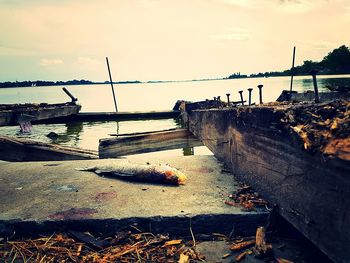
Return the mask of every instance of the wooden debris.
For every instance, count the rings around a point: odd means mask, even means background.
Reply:
[[[168,237],[161,235],[155,235],[151,233],[145,233],[133,230],[129,231],[123,231],[122,234],[117,233],[111,236],[102,238],[95,237],[87,233],[75,232],[75,236],[79,236],[80,240],[84,239],[83,243],[76,238],[72,238],[65,234],[55,234],[49,237],[42,237],[34,239],[24,239],[9,241],[0,241],[0,259],[6,262],[176,262],[187,263],[193,260],[198,260],[202,261],[205,258],[199,254],[194,248],[186,247],[181,239],[176,239],[168,241]],[[92,239],[94,243],[97,239],[102,244],[110,244],[102,249],[97,246],[91,247]],[[123,239],[126,233],[128,235],[127,240]],[[73,231],[69,231],[71,236]]]
[[[275,260],[279,263],[293,263],[295,262],[282,258],[278,258]]]
[[[255,244],[255,240],[251,240],[247,241],[243,241],[238,243],[233,244],[230,246],[230,250],[234,251],[241,250],[248,247],[253,246]]]
[[[315,105],[300,107],[292,107],[283,113],[281,120],[285,127],[298,136],[303,143],[304,149],[313,153],[318,151],[326,155],[338,158],[346,161],[350,161],[350,144],[349,140],[350,136],[350,101],[335,101],[324,104]]]
[[[179,263],[189,263],[190,262],[189,257],[189,256],[182,253],[180,254],[180,258],[178,262]]]
[[[176,245],[178,245],[182,243],[182,240],[180,239],[178,240],[172,240],[165,242],[166,243],[162,246],[164,247]]]
[[[350,161],[350,138],[346,138],[342,139],[336,139],[332,140],[325,146],[324,150],[324,154],[330,156],[336,157],[343,160],[348,161]]]
[[[259,227],[256,232],[256,237],[254,250],[253,251],[255,252],[256,256],[263,257],[272,252],[272,245],[266,243],[266,232],[264,227]]]
[[[238,262],[240,262],[247,254],[248,256],[248,252],[246,251],[245,251],[241,253],[235,257],[235,261]]]
[[[77,251],[76,256],[80,256],[83,245],[81,243],[78,247]]]
[[[111,244],[106,240],[99,240],[92,236],[91,234],[87,233],[80,232],[74,231],[69,231],[69,235],[70,235],[77,240],[84,243],[88,246],[94,249],[100,250],[104,248],[109,246]]]
[[[234,206],[236,207],[239,206],[243,208],[244,210],[249,211],[253,210],[256,207],[265,207],[268,203],[260,197],[258,193],[253,191],[253,190],[250,186],[243,184],[242,184],[240,188],[233,194],[229,195],[229,196],[233,201],[234,202],[226,200],[223,202],[227,205]]]
[[[232,206],[236,206],[237,208],[238,204],[235,203],[230,201],[225,200],[224,203],[227,205]]]
[[[231,254],[229,253],[227,253],[223,255],[222,258],[223,259],[225,259],[231,256]]]

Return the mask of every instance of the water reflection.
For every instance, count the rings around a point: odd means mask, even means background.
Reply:
[[[326,87],[330,86],[332,87],[335,86],[350,86],[350,79],[348,78],[322,78],[322,76],[318,76],[317,78],[317,82],[319,89],[320,92],[327,92],[331,91]],[[310,78],[306,78],[301,80],[301,84],[299,91],[305,92],[311,90],[312,92],[314,88],[313,85],[312,77],[310,75]]]
[[[338,78],[335,78],[331,79],[321,79],[321,82],[324,87],[329,86],[333,87],[334,86],[350,86],[350,79]]]
[[[187,147],[183,148],[183,155],[186,156],[194,155],[194,147]]]
[[[244,97],[248,96],[246,88],[254,87],[252,94],[252,103],[259,100],[256,84],[264,84],[263,101],[275,101],[283,89],[290,89],[290,77],[277,77],[275,78],[257,78],[213,81],[193,82],[160,83],[156,85],[148,83],[140,84],[135,87],[131,85],[124,85],[120,87],[120,110],[127,111],[143,111],[170,110],[178,99],[193,101],[202,100],[220,95],[224,97],[226,93],[231,93],[233,101],[239,99],[238,90],[244,89]],[[185,127],[179,118],[162,120],[114,121],[102,122],[72,122],[64,124],[33,125],[33,131],[29,134],[16,134],[20,127],[0,127],[0,135],[16,136],[39,141],[94,150],[98,149],[99,138],[109,138],[111,134],[134,133]],[[3,103],[40,102],[56,103],[62,101],[66,101],[66,95],[61,92],[61,87],[40,87],[36,88],[26,88],[0,89],[0,99]],[[110,99],[110,87],[103,85],[93,85],[88,88],[84,86],[68,86],[79,98],[85,112],[92,111],[96,112],[113,111],[115,105],[107,103]],[[320,92],[328,91],[327,86],[343,86],[350,85],[350,75],[336,76],[320,76],[317,79]],[[313,91],[312,76],[296,76],[294,79],[293,90],[299,91]],[[182,149],[177,149],[177,155],[210,154],[206,147],[187,147]],[[59,135],[55,141],[45,136],[51,132],[55,132]],[[160,99],[145,100],[148,95]]]
[[[84,126],[82,122],[67,122],[61,130],[52,129],[51,131],[47,130],[47,132],[46,137],[49,132],[54,132],[58,134],[57,138],[53,137],[54,138],[51,138],[52,143],[59,144],[67,145],[69,146],[78,147],[80,140],[80,135],[83,131]],[[35,130],[39,137],[41,132],[44,132],[43,129],[39,129],[41,130]]]

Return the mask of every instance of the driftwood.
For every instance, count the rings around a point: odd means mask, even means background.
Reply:
[[[0,136],[0,159],[6,161],[46,161],[69,160],[94,159],[98,158],[97,154],[98,153],[94,151],[75,148],[62,146],[51,144],[39,142],[24,139],[5,136]]]
[[[233,244],[230,246],[230,250],[235,251],[240,250],[253,246],[255,244],[255,240],[247,240],[249,241],[245,241],[238,243]]]
[[[256,232],[256,235],[255,246],[253,250],[257,257],[263,257],[272,252],[272,245],[266,243],[266,237],[265,239],[266,233],[265,228],[263,227],[259,227]]]
[[[115,134],[108,134],[111,136],[122,137],[127,136],[142,135],[154,133],[159,132],[173,131],[177,129],[175,128],[170,128],[172,129],[160,130],[155,131],[139,132],[131,133]]]
[[[116,138],[101,139],[99,145],[99,158],[111,158],[125,155],[145,153],[164,150],[177,149],[188,147],[192,147],[204,145],[200,141],[195,138],[192,134],[185,129],[178,129],[176,130],[155,132],[153,133],[148,133],[140,134],[132,136],[123,136]]]

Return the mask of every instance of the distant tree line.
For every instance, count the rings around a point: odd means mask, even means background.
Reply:
[[[282,71],[266,72],[247,75],[241,74],[240,72],[234,73],[224,79],[248,78],[261,77],[284,76],[290,76],[293,70],[293,75],[308,75],[311,70],[318,70],[320,74],[350,74],[350,51],[348,47],[343,45],[327,54],[320,63],[309,60],[304,61],[302,65],[294,67],[296,68]],[[52,81],[44,81],[39,80],[33,81],[0,82],[0,88],[22,87],[41,86],[75,85],[98,84],[106,84],[110,83],[109,81],[99,82],[94,82],[87,80]],[[135,80],[125,81],[113,82],[116,84],[133,84],[142,83],[141,81]],[[147,83],[174,82],[172,81],[161,81],[156,80],[152,81],[148,81]],[[199,79],[194,81],[216,80],[214,79]],[[216,79],[222,79],[221,77]]]
[[[59,81],[44,81],[38,80],[36,81],[26,81],[6,82],[0,82],[0,88],[22,87],[42,86],[50,86],[69,85],[81,85],[92,84],[94,83],[88,80],[79,80]]]
[[[235,73],[234,73],[229,76],[228,79],[245,78],[249,77],[246,75],[244,75],[239,72]]]
[[[94,82],[87,80],[79,80],[59,81],[44,81],[38,80],[36,81],[26,81],[6,82],[0,82],[0,88],[4,88],[23,87],[44,86],[50,86],[71,85],[78,85],[97,84],[109,84],[110,82],[111,81],[98,82]],[[142,83],[141,81],[133,80],[131,81],[126,81],[114,82],[112,83],[119,84],[133,84]]]
[[[122,81],[114,82],[112,83],[119,84],[134,84],[143,83],[140,81],[136,80],[132,80],[130,81]],[[111,82],[109,81],[105,81],[104,84],[108,84]],[[98,84],[100,83],[96,83],[94,84]]]
[[[322,61],[316,62],[309,60],[304,61],[303,65],[297,66],[293,69],[290,69],[282,71],[260,73],[254,74],[250,74],[249,77],[261,77],[280,76],[288,76],[292,74],[292,70],[294,75],[308,75],[311,70],[317,70],[320,72],[317,74],[350,74],[350,51],[348,47],[343,45],[329,53],[324,57]],[[248,77],[247,75],[241,75],[240,73],[236,73],[229,76],[228,79],[241,78]]]

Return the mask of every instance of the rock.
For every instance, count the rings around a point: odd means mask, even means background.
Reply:
[[[54,132],[49,132],[51,133],[47,134],[47,137],[53,140],[56,140],[58,138],[58,134]]]

